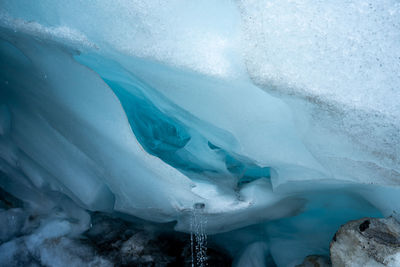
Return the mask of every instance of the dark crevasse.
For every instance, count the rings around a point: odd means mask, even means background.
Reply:
[[[158,157],[168,164],[186,173],[211,174],[221,177],[229,177],[235,179],[235,185],[239,186],[261,178],[270,178],[270,168],[259,166],[249,159],[239,155],[235,155],[218,145],[214,144],[199,132],[187,125],[179,119],[158,108],[156,104],[149,97],[149,92],[155,92],[155,90],[129,73],[118,64],[119,73],[107,73],[108,66],[112,64],[114,71],[116,66],[114,62],[103,62],[97,65],[91,56],[82,55],[74,57],[77,61],[86,65],[99,74],[104,81],[113,91],[119,99],[124,109],[131,127],[138,141],[147,152]],[[200,146],[207,149],[189,149],[187,145],[191,141]],[[220,161],[215,164],[210,164],[207,160],[211,158]],[[179,114],[185,111],[177,110],[173,114]],[[158,98],[163,101],[167,101],[166,99]],[[168,105],[173,106],[173,104],[168,103]]]
[[[176,156],[176,152],[184,147],[189,141],[192,138],[186,128],[173,118],[165,115],[147,99],[140,93],[139,88],[126,84],[122,84],[114,81],[103,79],[113,90],[118,97],[126,113],[130,124],[138,140],[145,150],[151,154],[159,157],[172,166],[183,169],[196,170],[201,168],[194,163],[191,164],[181,157]],[[124,90],[128,85],[136,91],[136,95]]]

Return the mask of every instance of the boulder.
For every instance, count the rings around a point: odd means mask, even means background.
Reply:
[[[331,260],[334,267],[356,267],[360,266],[377,267],[385,266],[392,267],[396,267],[400,266],[400,223],[393,217],[387,218],[364,218],[359,220],[351,221],[342,226],[335,235],[330,245]]]

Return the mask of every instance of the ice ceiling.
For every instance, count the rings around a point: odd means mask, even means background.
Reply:
[[[268,245],[262,253],[270,253],[279,266],[285,266],[312,253],[326,253],[331,236],[343,222],[365,216],[400,216],[400,3],[394,0],[372,1],[336,1],[290,0],[194,1],[189,0],[153,1],[125,0],[105,1],[1,0],[0,5],[0,187],[28,204],[31,209],[47,211],[59,205],[61,194],[78,206],[68,215],[82,225],[88,223],[81,211],[98,211],[129,215],[156,222],[175,222],[177,231],[190,231],[190,217],[195,207],[201,207],[207,220],[206,231],[221,237],[221,243],[229,244],[229,231],[245,228],[249,235],[261,237]]]

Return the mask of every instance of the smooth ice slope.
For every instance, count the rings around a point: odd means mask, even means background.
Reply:
[[[215,236],[233,255],[244,255],[236,259],[237,265],[249,263],[248,253],[255,250],[259,256],[252,261],[260,265],[267,256],[279,266],[294,266],[310,254],[328,254],[329,239],[341,224],[361,216],[400,215],[400,115],[399,111],[400,57],[400,5],[395,1],[349,1],[345,3],[309,1],[172,1],[161,3],[157,1],[41,1],[3,0],[0,7],[0,187],[44,214],[51,214],[56,207],[67,210],[66,216],[76,220],[76,228],[60,235],[78,234],[89,226],[86,210],[107,212],[159,222],[175,222],[178,231],[190,231],[193,207],[202,207],[206,231],[211,234],[235,231]]]

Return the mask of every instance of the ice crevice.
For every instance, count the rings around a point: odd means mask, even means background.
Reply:
[[[203,205],[203,216],[214,216],[222,221],[228,213],[235,214],[231,219],[231,225],[221,227],[210,222],[207,226],[207,233],[226,231],[247,223],[240,222],[241,217],[265,208],[267,206],[276,208],[285,204],[280,203],[284,197],[276,198],[272,196],[255,197],[256,193],[272,193],[271,179],[271,168],[257,166],[256,161],[236,153],[227,151],[235,147],[238,143],[231,134],[208,123],[201,121],[161,95],[153,88],[141,81],[128,71],[115,62],[107,61],[95,55],[86,56],[78,55],[75,59],[96,71],[119,98],[128,118],[131,127],[139,142],[148,153],[158,157],[191,179],[193,183],[192,192],[203,198],[202,202],[195,203],[191,206],[182,209],[184,215],[179,215],[177,229],[185,230],[190,223],[191,214],[197,205]],[[272,213],[263,215],[271,219],[293,213],[303,205],[302,200],[292,207],[276,214]],[[255,186],[260,187],[256,190],[250,188]],[[114,73],[109,73],[110,69],[114,70]],[[287,203],[294,202],[298,200],[284,202]],[[264,179],[253,183],[260,178]]]
[[[159,93],[121,68],[92,55],[76,55],[75,58],[97,72],[104,81],[90,70],[75,63],[68,48],[60,48],[51,41],[46,41],[45,47],[28,35],[16,35],[12,32],[4,44],[13,56],[22,58],[14,61],[24,66],[7,66],[11,73],[15,67],[36,68],[27,72],[27,77],[22,81],[16,76],[3,77],[9,87],[3,93],[8,101],[2,108],[11,118],[12,132],[4,136],[4,147],[14,152],[5,154],[10,158],[3,163],[5,172],[9,175],[13,171],[21,172],[21,177],[27,176],[29,183],[46,190],[63,192],[81,206],[92,210],[109,211],[113,210],[157,221],[178,220],[177,229],[188,231],[190,216],[194,203],[205,203],[205,213],[223,220],[228,213],[237,214],[231,221],[230,225],[208,224],[207,232],[227,231],[241,225],[252,224],[239,219],[247,213],[253,213],[265,207],[278,207],[289,200],[272,195],[270,167],[261,167],[257,161],[232,148],[240,146],[230,133],[198,119],[162,97]],[[146,197],[139,191],[159,188],[164,180],[172,192],[164,194],[166,201],[157,198],[158,203],[147,202]],[[271,219],[293,213],[302,205],[297,203],[291,208],[263,215]],[[51,66],[61,61],[64,69],[62,77],[52,71]],[[139,156],[146,163],[138,169],[133,158]],[[114,109],[101,112],[95,107],[112,105]],[[267,190],[267,196],[254,197],[260,188]],[[30,87],[31,82],[41,86],[41,91]],[[152,182],[153,174],[162,177],[160,181]],[[61,116],[68,116],[68,121],[61,124]],[[84,84],[73,84],[80,81],[79,77],[84,77]],[[50,51],[54,52],[50,58],[43,56]],[[24,44],[18,48],[14,45],[17,41]],[[160,206],[170,205],[170,212]],[[100,68],[115,71],[103,73]],[[165,116],[165,111],[170,112],[174,117]],[[99,131],[103,127],[109,128],[106,132]],[[131,177],[141,177],[140,182]],[[82,90],[82,86],[93,89]],[[68,165],[59,163],[67,160]],[[79,177],[71,180],[71,175]],[[116,174],[118,179],[110,179]],[[137,137],[133,136],[130,126]],[[68,74],[75,78],[68,79]],[[159,103],[159,108],[152,103]],[[54,147],[63,148],[55,151]],[[259,182],[251,182],[262,178]],[[102,94],[99,88],[104,88]]]

